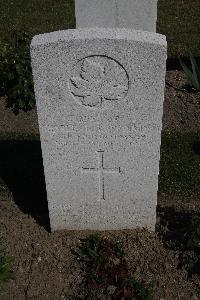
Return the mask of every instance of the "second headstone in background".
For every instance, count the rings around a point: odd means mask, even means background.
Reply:
[[[76,18],[76,28],[93,27],[127,28],[131,28],[137,30],[141,30],[153,32],[156,32],[157,10],[157,0],[93,0],[75,0]]]

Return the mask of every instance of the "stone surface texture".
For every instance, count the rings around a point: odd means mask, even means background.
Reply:
[[[166,40],[164,36],[154,33],[123,29],[82,29],[61,31],[35,36],[31,44],[31,56],[42,149],[51,227],[53,231],[58,229],[79,230],[89,229],[96,230],[131,229],[137,227],[146,227],[151,230],[155,230],[160,150],[164,93],[165,70],[167,51]]]
[[[157,10],[157,0],[92,0],[75,0],[76,27],[76,28],[93,27],[100,27],[123,28],[131,28],[137,30],[141,30],[153,32],[156,32]]]

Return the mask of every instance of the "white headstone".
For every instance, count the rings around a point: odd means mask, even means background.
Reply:
[[[123,28],[131,28],[137,30],[141,30],[153,32],[156,32],[157,10],[157,0],[75,0],[76,28],[93,27],[100,27]]]
[[[80,29],[55,32],[36,36],[32,39],[31,50],[32,64],[42,149],[51,226],[52,230],[60,229],[77,230],[92,229],[96,230],[129,229],[137,227],[145,227],[155,230],[158,181],[164,92],[165,70],[167,50],[165,37],[158,34],[125,29]]]

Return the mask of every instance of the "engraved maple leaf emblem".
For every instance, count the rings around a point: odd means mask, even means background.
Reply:
[[[93,107],[101,107],[105,101],[118,100],[126,94],[128,90],[128,78],[126,72],[122,66],[114,60],[106,57],[95,56],[97,57],[90,57],[83,60],[80,65],[78,71],[75,76],[70,79],[71,83],[71,91],[74,96],[78,97],[82,104],[86,106]]]

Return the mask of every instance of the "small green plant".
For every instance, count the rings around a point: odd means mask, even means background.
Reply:
[[[95,235],[91,235],[86,239],[81,240],[81,244],[77,249],[72,251],[82,264],[84,273],[84,279],[80,290],[69,299],[74,300],[91,300],[106,299],[119,300],[123,299],[126,300],[132,299],[139,300],[153,300],[152,291],[152,286],[147,285],[143,282],[139,282],[128,275],[128,269],[125,257],[126,253],[123,251],[122,246],[119,242],[113,242],[97,234]]]
[[[107,259],[101,252],[100,253],[102,240],[101,237],[98,235],[90,235],[88,239],[82,240],[81,246],[76,250],[71,251],[77,256],[77,257],[79,261],[85,262],[85,259],[88,263],[90,260],[90,263],[93,267],[98,268],[104,263],[108,260]]]
[[[13,112],[17,114],[21,110],[27,111],[31,109],[35,106],[35,100],[33,84],[31,65],[30,58],[30,37],[26,33],[22,32],[13,32],[11,39],[3,41],[0,45],[0,85],[1,95],[5,95],[7,99],[7,107],[12,108]]]
[[[2,247],[0,250],[0,288],[8,281],[13,278],[13,272],[11,270],[13,259],[12,257],[4,256],[2,253]]]
[[[106,276],[101,276],[106,272],[105,270],[105,266],[109,266],[108,262],[108,258],[103,250],[102,239],[97,233],[96,235],[92,235],[90,236],[86,239],[81,240],[81,244],[77,250],[73,251],[72,252],[76,255],[78,260],[83,263],[87,277],[87,281],[86,285],[96,286],[95,285],[96,283],[99,284],[106,280]]]
[[[200,91],[200,66],[198,66],[197,61],[193,55],[191,53],[190,56],[190,60],[192,68],[192,70],[185,64],[181,58],[179,58],[180,63],[187,77],[191,83],[194,89],[197,89],[195,90]]]

